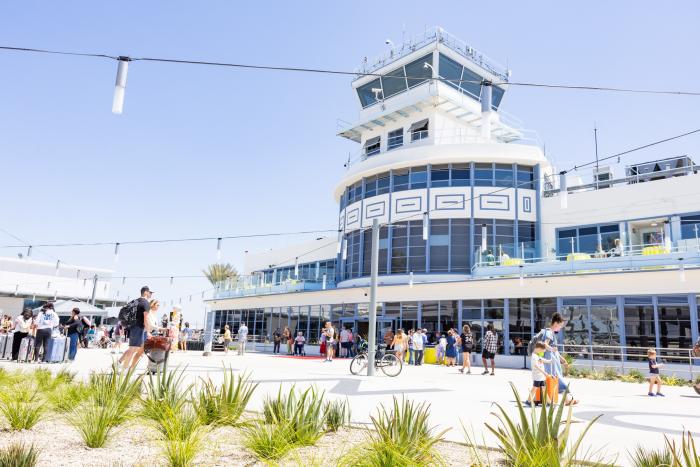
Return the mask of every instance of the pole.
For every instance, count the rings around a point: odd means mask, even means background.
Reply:
[[[596,166],[595,181],[596,185],[596,189],[598,189],[598,185],[599,165],[598,144],[597,139],[597,128],[595,124],[594,125],[594,134],[595,148]]]
[[[93,288],[91,298],[91,303],[94,307],[95,306],[96,300],[96,293],[98,281],[98,276],[96,273],[93,278]]]
[[[374,376],[375,355],[376,347],[376,314],[378,270],[379,236],[379,226],[378,219],[374,218],[372,227],[371,262],[370,295],[369,314],[368,349],[368,361],[367,376]]]

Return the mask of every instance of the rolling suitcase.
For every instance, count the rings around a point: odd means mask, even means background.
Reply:
[[[67,338],[64,336],[59,336],[57,337],[53,337],[49,339],[48,345],[45,351],[45,356],[44,361],[51,363],[59,363],[65,361],[67,342],[66,344]]]
[[[26,362],[31,361],[33,357],[34,343],[34,339],[31,337],[26,337],[21,340],[18,356],[18,362]]]
[[[558,377],[554,376],[548,375],[546,379],[546,387],[545,385],[547,403],[558,403]],[[542,390],[536,391],[534,399],[536,403],[541,403]]]
[[[12,335],[10,334],[0,334],[0,359],[4,359],[5,352],[7,347],[7,342],[8,336]]]
[[[0,355],[0,359],[12,360],[12,351],[14,340],[14,333],[8,333],[4,338],[4,344],[3,351]]]

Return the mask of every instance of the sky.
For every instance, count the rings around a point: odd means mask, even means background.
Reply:
[[[113,60],[0,51],[0,228],[33,243],[145,240],[335,229],[339,209],[331,193],[344,172],[343,163],[359,146],[337,136],[337,120],[357,121],[360,108],[347,76],[288,73],[133,61],[130,67],[123,115],[110,113],[117,64]],[[163,1],[106,3],[90,1],[44,1],[0,2],[0,45],[122,55],[348,70],[386,51],[385,39],[398,43],[436,24],[512,70],[511,81],[699,91],[700,2],[678,1],[662,5],[652,1],[504,2],[494,4],[459,1],[309,1],[305,2]],[[510,87],[500,107],[524,121],[525,128],[536,130],[550,157],[563,167],[594,158],[593,127],[598,127],[599,152],[603,156],[700,127],[699,97],[559,90]],[[113,269],[115,277],[197,275],[216,258],[216,241],[122,246],[118,263],[113,262],[113,246],[45,248],[32,254],[36,258]],[[114,280],[121,297],[133,296],[147,283],[167,305],[182,296],[186,319],[202,325],[204,306],[199,293],[209,285],[203,277],[184,279],[140,279]],[[312,239],[318,235],[224,241],[222,258],[242,269],[245,251],[258,251]],[[684,154],[700,159],[700,136],[696,135],[630,155],[624,164]],[[0,231],[0,246],[18,243]],[[13,256],[24,250],[0,248],[0,256]]]

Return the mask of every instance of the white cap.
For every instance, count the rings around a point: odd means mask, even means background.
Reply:
[[[177,310],[182,310],[182,306],[178,304],[177,304],[172,307]]]

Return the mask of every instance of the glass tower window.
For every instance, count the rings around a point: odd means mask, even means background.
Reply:
[[[425,119],[411,125],[409,129],[411,136],[411,140],[412,142],[428,138],[429,135],[428,130],[429,119]]]
[[[401,169],[393,171],[393,188],[395,192],[398,191],[408,190],[409,186],[409,169]]]
[[[451,219],[450,222],[451,229],[450,234],[450,240],[451,244],[450,251],[450,270],[453,272],[461,272],[465,273],[469,271],[469,221],[466,219]]]
[[[529,297],[523,299],[510,299],[509,302],[508,320],[510,340],[515,343],[518,339],[523,345],[520,347],[515,347],[514,355],[524,355],[527,349],[527,345],[533,333],[531,322],[531,309]]]
[[[436,219],[430,221],[430,272],[447,272],[449,269],[449,257],[450,241],[449,232],[450,228],[448,219]]]
[[[403,66],[381,77],[384,98],[388,98],[394,95],[407,90],[406,77]]]
[[[407,77],[408,87],[411,88],[427,81],[432,77],[432,69],[424,67],[424,63],[433,64],[432,54],[429,54],[410,63],[405,66],[405,74]]]
[[[492,86],[492,104],[491,106],[493,110],[497,110],[502,100],[505,90],[497,86]]]
[[[399,147],[403,145],[403,128],[399,128],[388,133],[387,146],[389,150]]]
[[[528,167],[519,165],[517,167],[517,187],[527,189],[534,189],[534,171],[532,167]]]
[[[440,54],[439,59],[439,75],[444,81],[443,82],[459,90],[463,66],[444,55]]]
[[[445,187],[449,186],[450,176],[449,165],[432,165],[431,168],[431,187]]]
[[[373,177],[369,177],[365,179],[365,184],[364,197],[366,198],[371,197],[376,195],[377,187],[377,178],[378,177],[374,176]]]
[[[620,341],[619,324],[617,303],[614,296],[609,298],[592,298],[590,310],[590,319],[592,339],[592,344],[602,346],[620,346]],[[597,350],[593,358],[602,359],[607,358],[602,354],[609,353],[611,359],[619,358],[619,350],[602,348]]]
[[[470,186],[471,183],[470,178],[470,173],[469,164],[452,164],[451,169],[451,186]]]
[[[464,66],[463,70],[460,86],[463,91],[470,95],[477,100],[481,99],[480,98],[482,77],[476,73],[465,67]]]
[[[513,167],[507,164],[495,164],[495,185],[501,187],[514,187]]]
[[[363,107],[369,106],[377,102],[375,94],[371,89],[381,89],[381,83],[379,78],[378,78],[362,86],[357,89],[358,96]],[[380,92],[378,97],[382,98],[382,93]]]
[[[475,163],[475,175],[474,186],[493,186],[493,168],[491,163]]]
[[[584,346],[590,345],[589,335],[590,323],[589,325],[588,309],[585,299],[568,299],[564,301],[561,313],[566,323],[563,329],[564,333],[564,344],[568,346],[574,346],[564,350],[580,357],[587,357],[588,351]]]
[[[365,153],[368,157],[380,153],[381,141],[380,137],[374,137],[367,140],[364,145]]]
[[[392,248],[391,274],[404,274],[411,272],[421,273],[426,271],[425,262],[426,251],[425,242],[422,237],[422,220],[420,221],[413,221],[403,222],[393,225],[391,230],[392,234],[391,244]]]
[[[424,167],[415,167],[411,168],[410,175],[410,188],[413,189],[427,188],[427,167],[423,166]]]
[[[700,215],[695,215],[691,216],[687,216],[681,217],[681,239],[691,239],[700,238]]]
[[[684,349],[691,348],[693,344],[692,340],[690,318],[690,311],[687,296],[658,296],[658,302],[659,340],[661,348]]]
[[[389,193],[390,189],[390,177],[389,173],[382,173],[377,176],[377,195]]]

